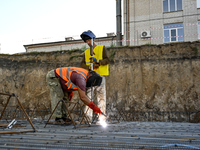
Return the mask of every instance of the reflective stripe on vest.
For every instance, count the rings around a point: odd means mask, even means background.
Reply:
[[[70,79],[70,75],[71,73],[70,72],[74,71],[84,76],[85,78],[86,79],[87,79],[87,75],[86,72],[84,72],[80,70],[79,71],[77,67],[77,70],[76,67],[66,67],[67,71],[66,70],[66,75],[67,76],[63,77],[63,72],[62,72],[64,68],[59,68],[58,72],[57,73],[59,72],[59,76],[66,81],[67,81],[66,85],[68,88],[69,89],[77,89],[77,86],[73,83],[72,82]],[[80,69],[82,69],[81,67]]]
[[[92,70],[96,72],[101,76],[108,76],[109,74],[109,66],[108,64],[106,65],[100,65],[98,68],[94,69]],[[104,45],[97,45],[93,50],[94,53],[96,53],[92,56],[98,60],[102,60],[103,58],[103,49]],[[85,61],[87,66],[90,66],[91,65],[90,60],[91,57],[90,52],[90,48],[88,48],[85,52]]]
[[[76,85],[71,82],[71,80],[69,80],[69,72],[71,71],[75,71],[82,74],[82,76],[83,74],[86,79],[87,77],[87,75],[83,72],[78,70],[72,69],[70,68],[72,67],[68,67],[67,72],[67,77],[68,81],[67,86],[71,88],[69,89],[73,89],[78,86],[76,86]],[[71,86],[70,87],[70,85],[71,85]]]

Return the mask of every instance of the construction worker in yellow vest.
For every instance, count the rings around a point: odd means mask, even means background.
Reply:
[[[94,41],[95,37],[96,37],[92,31],[89,30],[84,32],[80,35],[83,41],[88,44],[89,47],[93,44],[93,54],[92,52],[93,57],[91,57],[90,50],[91,49],[89,48],[86,50],[81,63],[81,67],[88,70],[91,70],[91,62],[93,62],[93,71],[97,72],[102,78],[102,82],[100,86],[94,88],[94,96],[95,94],[97,95],[93,97],[97,97],[97,105],[101,110],[104,113],[106,113],[106,85],[105,76],[108,76],[109,74],[109,59],[107,55],[107,51],[105,46],[103,45],[96,45]],[[91,100],[91,88],[88,88],[87,91],[87,95]],[[87,114],[90,119],[92,119],[93,113],[92,109],[91,111],[90,109],[89,112]],[[93,40],[93,43],[92,42]]]

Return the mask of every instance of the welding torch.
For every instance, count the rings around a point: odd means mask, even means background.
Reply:
[[[108,116],[102,112],[100,113],[106,117]]]

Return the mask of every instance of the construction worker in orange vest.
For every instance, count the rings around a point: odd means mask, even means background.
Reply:
[[[85,49],[85,55],[84,55],[81,63],[81,67],[85,69],[90,70],[92,69],[99,74],[102,78],[102,82],[100,86],[96,87],[95,87],[94,91],[97,96],[97,105],[101,110],[104,113],[106,113],[106,85],[105,76],[108,76],[109,74],[109,59],[107,56],[107,51],[105,46],[103,45],[96,45],[94,41],[93,41],[96,37],[92,31],[89,30],[84,32],[80,35],[83,41],[89,45],[87,46],[91,47],[92,44],[92,49],[93,51],[91,55],[91,50],[89,47],[86,51]],[[93,115],[93,114],[92,110],[89,110],[87,114],[87,116],[91,119]],[[91,88],[88,88],[87,91],[87,95],[91,100]],[[91,63],[93,63],[93,68],[91,68]],[[92,58],[91,56],[92,54]]]
[[[61,68],[58,68],[54,70],[49,71],[46,77],[47,82],[50,89],[51,105],[52,112],[60,99],[61,100],[65,97],[64,93],[68,93],[68,97],[70,101],[71,100],[73,96],[73,91],[78,90],[79,95],[82,102],[90,108],[96,113],[101,114],[101,110],[91,101],[88,98],[85,93],[86,91],[86,87],[96,86],[100,86],[102,79],[96,72],[92,71],[88,72],[88,71],[82,68],[74,67],[65,67]],[[66,108],[62,106],[64,104],[60,103],[52,116],[55,117],[55,121],[57,122],[66,121],[67,114],[66,109]]]

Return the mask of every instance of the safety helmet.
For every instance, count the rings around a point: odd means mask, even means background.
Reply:
[[[86,87],[99,86],[100,86],[102,82],[102,78],[99,74],[94,71],[91,71],[89,72],[90,76],[87,80],[86,85]]]
[[[85,40],[92,39],[94,40],[96,37],[92,31],[88,30],[89,31],[84,31],[80,36],[85,43],[87,41]]]

